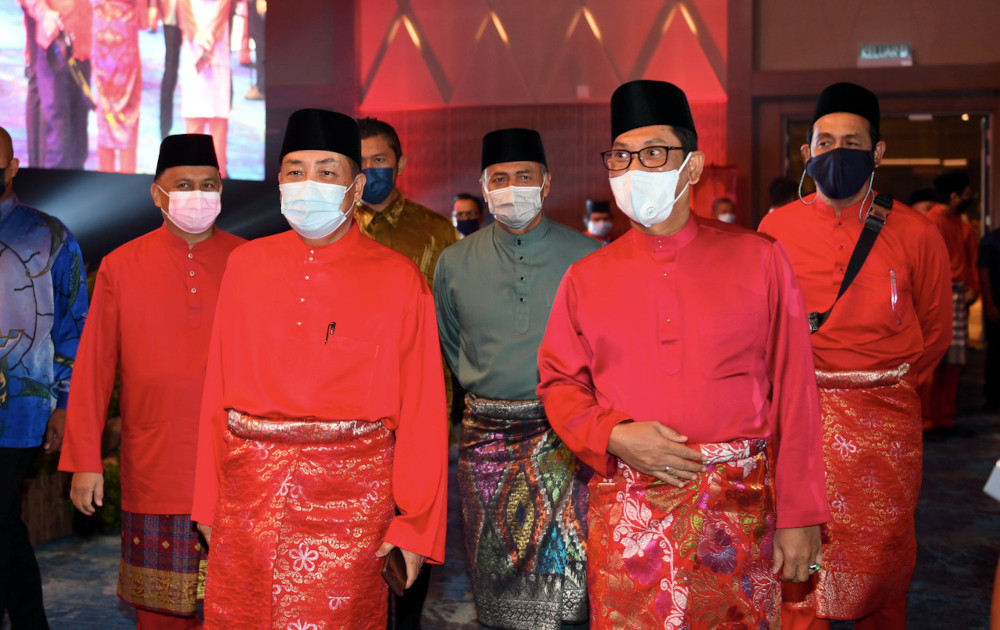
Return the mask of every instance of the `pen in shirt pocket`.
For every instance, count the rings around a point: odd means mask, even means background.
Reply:
[[[901,325],[901,320],[897,309],[898,295],[896,276],[895,271],[892,269],[889,270],[890,280],[890,287],[891,291],[890,298],[892,310],[896,319],[897,325]]]
[[[327,327],[326,332],[324,343],[328,343],[329,337],[335,333],[336,322],[330,322]]]

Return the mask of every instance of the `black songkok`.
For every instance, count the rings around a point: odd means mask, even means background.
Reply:
[[[536,162],[547,166],[541,135],[536,130],[520,128],[510,128],[489,132],[483,138],[481,169],[485,170],[490,165],[507,162],[528,161]]]
[[[211,166],[218,169],[218,163],[214,146],[212,136],[204,134],[179,134],[168,136],[162,140],[155,172],[155,177],[159,177],[166,169],[178,166]]]
[[[957,170],[947,172],[937,177],[934,181],[935,192],[945,200],[954,192],[960,196],[964,193],[965,189],[970,186],[970,180],[968,175],[965,171]]]
[[[878,134],[880,126],[880,109],[877,97],[869,90],[856,84],[843,82],[831,85],[824,89],[817,101],[812,120],[813,125],[820,117],[833,113],[848,113],[857,115],[868,120],[872,132]]]
[[[318,109],[301,109],[291,114],[288,120],[279,159],[291,152],[309,150],[327,151],[341,154],[351,159],[360,167],[361,161],[361,134],[357,123],[354,118],[334,111]]]
[[[611,213],[609,202],[605,201],[586,200],[586,215],[589,217],[593,212],[604,213]]]
[[[637,80],[623,84],[616,89],[611,98],[611,137],[612,143],[622,134],[633,129],[655,125],[665,125],[687,129],[698,137],[687,99],[683,91],[675,85],[667,82],[647,80]],[[685,147],[693,150],[697,147]]]

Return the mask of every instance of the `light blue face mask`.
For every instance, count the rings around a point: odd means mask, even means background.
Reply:
[[[281,196],[281,212],[296,233],[305,238],[316,239],[326,237],[338,229],[347,220],[347,215],[342,210],[343,201],[350,186],[323,183],[312,180],[279,184]]]

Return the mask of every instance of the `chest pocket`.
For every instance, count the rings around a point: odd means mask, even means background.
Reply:
[[[300,383],[314,383],[315,387],[313,391],[322,392],[323,398],[345,410],[362,410],[369,398],[375,376],[379,351],[379,346],[340,335],[331,335],[325,343],[315,344],[315,361],[300,361]]]
[[[701,360],[703,374],[710,378],[721,379],[750,373],[755,363],[762,355],[763,337],[764,331],[760,330],[758,323],[766,320],[754,314],[748,314],[715,316],[706,317],[700,324]]]

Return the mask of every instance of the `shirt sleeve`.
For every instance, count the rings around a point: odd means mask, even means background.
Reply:
[[[786,528],[816,525],[830,520],[826,489],[822,437],[822,422],[812,349],[803,293],[787,255],[776,241],[772,247],[771,266],[771,285],[768,290],[769,310],[771,315],[766,348],[767,375],[772,385],[771,401],[768,422],[775,429],[775,487],[777,527]]]
[[[65,432],[59,469],[70,472],[104,472],[100,454],[101,437],[106,422],[108,405],[114,385],[120,353],[120,315],[112,266],[106,259],[98,271],[91,308],[83,329],[73,370],[72,386],[68,400]]]
[[[924,339],[924,352],[914,367],[918,377],[918,386],[922,388],[930,385],[934,370],[947,351],[952,339],[952,298],[950,260],[945,242],[939,231],[932,225],[927,225],[915,259],[912,279],[914,306]]]
[[[53,389],[57,400],[56,407],[60,409],[66,409],[68,401],[72,370],[88,309],[87,287],[81,251],[75,238],[66,229],[64,242],[55,260],[51,270],[54,295],[54,319],[52,333],[54,348],[54,369]]]
[[[436,310],[436,318],[441,348],[448,364],[455,375],[459,376],[460,327],[456,314],[456,309],[449,286],[447,254],[443,253],[438,262],[435,272],[433,286],[433,293]]]
[[[536,391],[543,402],[549,423],[569,449],[582,461],[604,476],[613,474],[617,459],[607,451],[611,430],[619,423],[632,420],[626,414],[600,405],[596,397],[591,369],[593,352],[576,319],[577,297],[571,269],[564,277],[556,294],[538,356],[540,382]]]
[[[220,466],[225,452],[226,414],[224,399],[223,338],[224,332],[220,322],[229,321],[228,309],[229,305],[227,285],[228,272],[223,277],[209,344],[200,416],[191,520],[211,527],[214,523],[219,491]]]
[[[384,540],[401,548],[426,557],[429,562],[437,564],[444,562],[447,500],[448,433],[441,360],[433,299],[424,287],[405,317],[400,336],[400,408],[393,459],[393,495],[399,513],[390,524]]]

